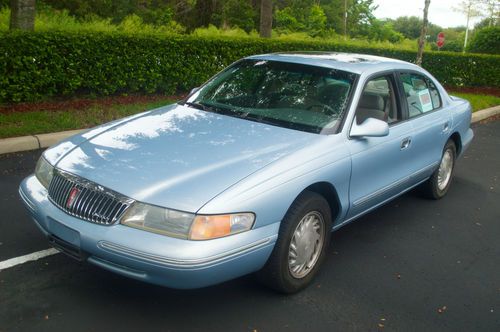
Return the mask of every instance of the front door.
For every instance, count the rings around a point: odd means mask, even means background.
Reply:
[[[348,143],[352,159],[352,170],[350,186],[350,207],[347,218],[353,218],[386,201],[404,190],[414,169],[413,161],[412,126],[408,121],[404,121],[401,105],[396,83],[395,76],[391,74],[369,80],[364,89],[357,106],[355,121],[359,124],[370,117],[385,121],[389,124],[389,135],[382,137],[361,137],[351,138]]]

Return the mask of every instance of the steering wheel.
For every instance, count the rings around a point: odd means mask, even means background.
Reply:
[[[317,103],[310,105],[305,109],[310,110],[314,108],[314,107],[318,107],[322,108],[325,112],[324,113],[328,115],[333,115],[337,113],[337,111],[329,105],[320,103]]]

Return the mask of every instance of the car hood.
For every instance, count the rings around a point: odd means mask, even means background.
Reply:
[[[103,126],[73,138],[46,152],[50,162],[56,163],[56,167],[87,179],[139,201],[184,211],[195,212],[218,194],[254,172],[318,139],[319,135],[278,127],[219,114],[211,113],[180,105],[172,105],[161,108],[109,125]]]

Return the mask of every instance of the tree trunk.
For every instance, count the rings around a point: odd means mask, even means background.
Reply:
[[[35,4],[36,0],[11,0],[10,5],[11,10],[10,23],[10,30],[16,29],[34,31],[35,15]]]
[[[260,36],[264,38],[269,38],[271,37],[272,27],[272,0],[262,0],[261,3],[260,27]]]
[[[420,36],[418,43],[418,50],[417,54],[416,63],[420,67],[422,63],[422,58],[423,54],[427,31],[428,27],[428,11],[430,3],[430,0],[425,0],[425,3],[423,13],[423,23]]]

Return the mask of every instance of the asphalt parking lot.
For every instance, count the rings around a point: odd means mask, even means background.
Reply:
[[[329,253],[321,273],[312,286],[299,294],[288,296],[276,294],[261,286],[250,276],[204,289],[185,291],[171,290],[126,279],[87,264],[81,264],[61,254],[55,255],[0,271],[0,331],[137,331],[394,331],[500,331],[500,120],[475,126],[475,140],[463,159],[458,163],[453,184],[447,197],[440,201],[426,200],[411,192],[334,233]],[[49,248],[48,243],[28,217],[17,194],[17,187],[22,178],[32,172],[40,151],[0,156],[0,262],[12,258]]]

